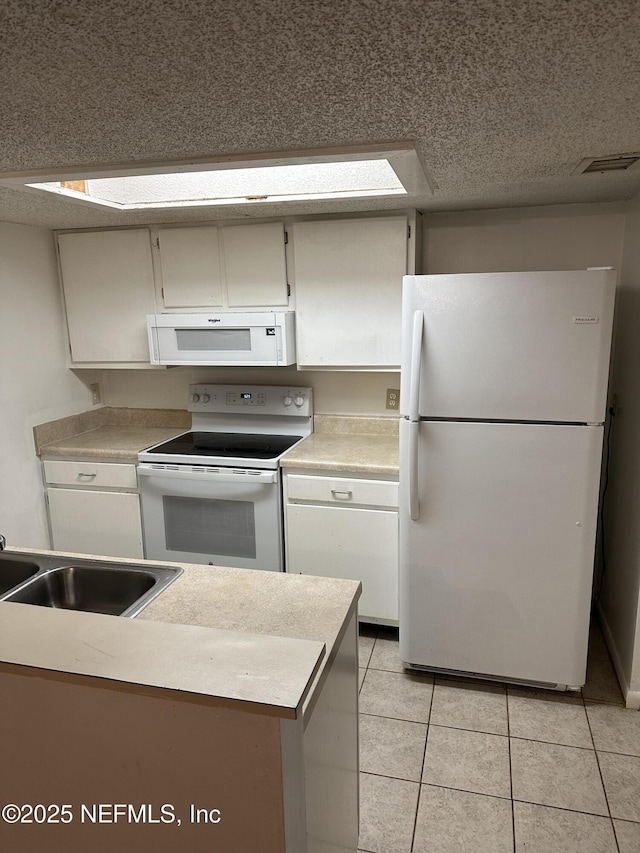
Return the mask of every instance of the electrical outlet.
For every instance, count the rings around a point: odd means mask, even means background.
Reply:
[[[386,394],[386,409],[397,410],[399,407],[399,399],[400,393],[399,389],[387,389]]]
[[[101,404],[101,394],[100,387],[99,383],[94,383],[90,385],[90,389],[92,397],[92,404]]]

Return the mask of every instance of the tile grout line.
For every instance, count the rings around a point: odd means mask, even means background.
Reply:
[[[511,811],[512,841],[513,853],[516,853],[516,840],[515,817],[515,810],[513,786],[513,770],[512,765],[511,742],[510,720],[509,707],[509,685],[505,686],[505,695],[507,722],[508,751],[509,759],[509,771],[510,789]]]
[[[457,787],[450,785],[438,784],[430,782],[423,782],[420,786],[427,787],[436,788],[449,791],[454,791],[484,798],[501,801],[502,802],[510,802],[512,798],[494,794],[481,792],[467,788]],[[563,809],[561,810],[571,811],[567,809]]]
[[[620,848],[614,823],[608,796],[600,764],[598,750],[596,747],[594,735],[585,700],[584,695],[582,695],[582,701],[593,746],[593,749],[604,796],[610,822],[617,851],[620,853]]]
[[[361,792],[360,779],[360,775],[362,772],[360,768],[360,696],[366,677],[369,667],[369,663],[371,658],[377,637],[377,630],[372,647],[372,648],[364,668],[365,674],[358,688],[358,706],[357,710],[358,716],[358,834],[357,849],[360,850],[360,801]],[[360,664],[360,649],[359,645],[360,633],[360,627],[358,624],[358,667]],[[362,853],[367,853],[367,851],[362,851]]]
[[[424,771],[424,767],[431,723],[431,716],[435,692],[436,682],[436,677],[433,677],[427,724],[427,728],[425,742],[419,780],[418,781],[418,795],[415,812],[413,830],[411,839],[410,852],[414,849],[416,831],[417,827],[417,819],[420,806],[420,802],[422,794],[422,783]]]
[[[527,805],[531,805],[554,811],[591,816],[605,820],[609,819],[609,816],[593,811],[588,811],[543,803],[529,799],[521,799],[513,800],[509,797],[505,797],[495,794],[484,793],[471,789],[427,782],[419,783],[421,787],[426,787],[458,792],[483,798],[505,802],[517,802]],[[374,773],[370,771],[362,771],[367,775],[381,778],[407,782],[411,784],[417,784],[414,780],[401,777],[390,777],[380,773]],[[623,822],[635,825],[640,825],[640,822],[631,820],[627,818],[618,818]]]

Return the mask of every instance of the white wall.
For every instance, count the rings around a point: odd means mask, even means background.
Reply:
[[[606,505],[607,555],[601,606],[608,641],[623,689],[627,694],[627,704],[640,708],[640,613],[639,609],[640,573],[640,196],[630,203],[626,220],[624,248],[616,315],[616,341],[612,387],[617,399],[616,413],[613,423],[610,489]]]
[[[262,369],[186,368],[177,367],[166,370],[105,370],[103,376],[105,403],[110,406],[187,408],[187,384],[199,382],[222,383],[243,383],[311,386],[314,390],[314,407],[317,414],[351,414],[395,417],[394,413],[385,409],[387,387],[399,389],[399,372],[332,372],[299,371],[294,368]]]
[[[89,394],[83,382],[67,368],[67,349],[52,232],[48,229],[0,222],[0,443],[3,449],[0,482],[0,531],[6,535],[9,545],[29,547],[49,547],[40,466],[36,456],[32,434],[32,425],[90,409]]]
[[[613,266],[619,270],[621,261],[626,207],[621,203],[573,205],[424,215],[425,236],[423,258],[423,272],[432,274],[473,272],[581,269],[591,266]]]

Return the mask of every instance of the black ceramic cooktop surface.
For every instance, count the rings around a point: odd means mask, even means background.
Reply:
[[[203,431],[185,433],[170,440],[147,452],[160,455],[164,454],[181,455],[195,457],[230,457],[252,459],[272,459],[278,457],[302,438],[302,436],[284,435],[270,435],[212,432]]]

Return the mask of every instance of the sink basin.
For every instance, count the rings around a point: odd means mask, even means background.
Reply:
[[[0,560],[0,595],[2,595],[35,575],[39,570],[39,566],[35,563],[29,560],[22,560],[18,558],[8,557]]]
[[[72,565],[60,557],[46,555],[23,558],[3,552],[0,556],[0,601],[131,617],[136,615],[182,573],[182,568],[126,563],[112,563],[99,560],[82,559],[74,560]]]
[[[20,590],[7,597],[8,601],[65,609],[69,609],[120,615],[149,591],[157,582],[151,573],[140,571],[132,571],[113,568],[99,568],[75,566],[68,566],[49,570],[23,586]]]

